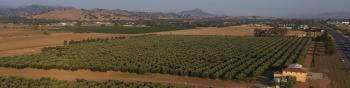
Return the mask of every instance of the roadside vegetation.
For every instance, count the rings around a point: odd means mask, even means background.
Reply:
[[[90,81],[82,79],[78,79],[74,81],[62,81],[54,79],[48,78],[33,79],[29,79],[18,77],[1,77],[0,75],[0,88],[172,88],[173,86],[158,84],[153,83],[135,82],[126,82],[114,80],[109,80],[104,82]]]
[[[326,54],[334,54],[338,51],[336,51],[336,47],[333,40],[330,36],[329,34],[325,35],[328,37],[326,37],[325,46]]]
[[[328,24],[327,26],[335,30],[337,30],[348,36],[350,36],[350,28],[345,27],[341,25]]]
[[[308,43],[311,39],[307,38],[287,37],[243,37],[221,36],[150,36],[115,40],[80,43],[69,45],[61,49],[57,49],[49,50],[40,54],[20,56],[6,57],[0,58],[0,67],[6,67],[23,68],[27,67],[45,69],[64,69],[69,70],[88,69],[94,71],[118,71],[142,74],[147,73],[159,73],[184,76],[198,77],[215,79],[238,80],[245,80],[250,81],[258,79],[266,71],[275,68],[281,68],[293,63],[297,63],[304,58],[301,58],[302,52],[306,47]]]
[[[289,76],[287,76],[283,78],[285,81],[281,81],[281,82],[277,84],[280,85],[281,88],[294,88],[294,87],[297,82],[295,77]]]
[[[315,39],[315,41],[322,42],[324,42],[325,46],[325,53],[328,54],[335,54],[337,52],[336,47],[334,41],[331,36],[328,32],[323,33],[321,36],[320,36]]]

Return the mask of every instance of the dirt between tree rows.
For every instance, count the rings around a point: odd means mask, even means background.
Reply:
[[[163,74],[150,74],[140,75],[132,73],[116,72],[111,71],[105,72],[94,72],[87,70],[70,71],[64,70],[53,69],[49,70],[45,70],[29,68],[21,69],[8,68],[0,67],[0,76],[16,76],[28,78],[35,78],[46,77],[55,78],[59,80],[69,80],[82,79],[99,81],[114,80],[121,80],[129,82],[140,81],[144,82],[148,82],[161,83],[178,85],[185,86],[189,86],[201,88],[204,87],[208,87],[229,88],[246,88],[250,86],[250,84],[243,82],[234,81],[226,80],[214,80],[198,78],[190,77],[175,76]]]

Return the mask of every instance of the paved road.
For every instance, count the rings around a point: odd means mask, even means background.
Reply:
[[[334,30],[329,30],[329,32],[333,37],[335,40],[336,46],[337,48],[341,53],[345,59],[346,63],[349,63],[350,59],[350,37],[347,36]]]

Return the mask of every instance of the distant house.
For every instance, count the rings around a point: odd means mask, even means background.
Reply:
[[[309,26],[307,25],[300,25],[299,28],[304,30],[309,29]]]
[[[134,25],[123,25],[121,26],[128,27],[134,27]]]
[[[69,23],[61,22],[63,23],[59,23],[59,26],[67,26],[68,24]]]
[[[295,28],[295,25],[293,24],[279,24],[279,28],[286,29],[290,29],[288,30]]]
[[[62,22],[60,23],[54,25],[56,26],[74,26],[78,23],[76,22]]]
[[[302,65],[298,64],[293,64],[291,65],[287,68],[283,69],[280,71],[278,71],[274,73],[274,77],[275,81],[279,81],[278,82],[284,79],[281,78],[288,76],[295,77],[296,77],[296,81],[301,82],[306,82],[307,77],[307,73],[303,68],[302,70]]]
[[[95,22],[94,25],[101,26],[113,26],[115,24],[108,22]]]
[[[350,23],[349,21],[343,21],[342,24],[347,25],[349,25]]]
[[[292,27],[284,27],[285,29],[289,29],[289,30],[294,28]]]

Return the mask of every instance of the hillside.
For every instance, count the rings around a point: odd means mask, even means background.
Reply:
[[[86,21],[117,21],[124,20],[122,21],[143,20],[161,20],[166,19],[164,20],[175,19],[194,19],[212,17],[216,15],[203,11],[200,9],[187,10],[176,13],[172,12],[168,13],[160,12],[146,12],[130,11],[118,9],[98,9],[100,8],[92,9],[82,9],[71,7],[50,6],[36,5],[29,5],[31,6],[17,7],[0,6],[0,16],[16,16],[29,18],[36,19],[42,19],[61,20],[65,20]]]
[[[68,9],[64,9],[56,10],[41,14],[33,16],[32,18],[37,19],[45,19],[62,20],[69,20],[86,21],[99,21],[116,20],[135,20],[138,18],[130,16],[129,15],[128,13],[119,12],[114,10],[115,11],[110,10],[98,9],[88,10],[82,9],[70,8]]]
[[[148,20],[153,19],[180,19],[184,18],[184,17],[178,14],[174,13],[151,12],[139,12],[129,11],[117,9],[112,10],[106,9],[97,9],[99,8],[93,9],[82,9],[72,8],[69,8],[65,9],[59,9],[44,13],[32,16],[31,18],[36,19],[44,19],[63,20],[68,20],[87,21],[108,21],[127,20],[125,21],[144,19]]]
[[[38,15],[33,16],[32,18],[37,19],[48,19],[63,20],[88,20],[92,19],[92,17],[85,13],[83,13],[85,12],[79,9],[75,9],[73,8],[71,9],[65,9],[52,11]]]
[[[34,15],[38,15],[39,14],[48,12],[52,10],[56,10],[66,8],[70,8],[72,7],[67,7],[51,6],[35,5],[31,5],[29,6],[19,7],[3,6],[1,7],[0,5],[0,16],[18,16],[25,17]]]
[[[206,12],[205,12],[200,9],[195,9],[191,10],[186,10],[178,13],[182,15],[187,15],[197,17],[210,17],[215,16],[213,14]]]

